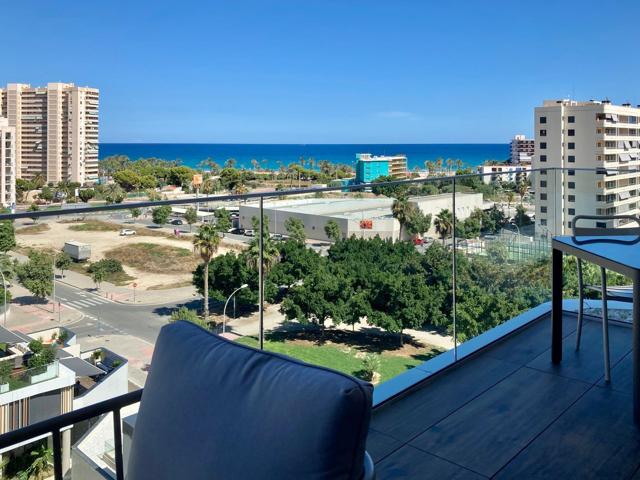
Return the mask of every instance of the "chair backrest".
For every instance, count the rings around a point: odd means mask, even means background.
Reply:
[[[640,220],[637,216],[627,215],[614,215],[610,216],[594,215],[579,215],[574,217],[573,222],[573,236],[608,236],[612,235],[621,236],[640,236]],[[635,222],[636,226],[632,227],[584,227],[578,226],[579,222],[587,221],[604,222],[612,220],[616,221],[621,220],[628,220],[631,222]]]
[[[250,348],[222,338],[188,322],[175,322],[162,328],[156,344],[133,435],[127,474],[127,480],[153,479],[338,479],[359,480],[364,472],[365,443],[371,414],[372,385],[343,374],[275,354]]]

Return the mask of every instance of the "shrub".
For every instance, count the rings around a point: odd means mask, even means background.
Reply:
[[[381,367],[381,363],[380,356],[374,353],[370,353],[365,355],[362,362],[361,379],[368,381],[372,381],[375,373],[379,371]]]
[[[184,306],[183,306],[176,310],[171,313],[170,321],[172,322],[182,320],[191,322],[200,326],[206,329],[210,329],[208,323],[201,319],[197,314],[196,310],[191,310]]]
[[[120,273],[124,271],[121,262],[116,259],[106,258],[91,264],[88,269],[88,273],[93,273],[100,270],[107,274],[111,274]]]

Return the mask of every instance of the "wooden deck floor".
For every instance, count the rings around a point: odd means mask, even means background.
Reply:
[[[555,367],[550,360],[550,318],[546,317],[513,336],[442,373],[408,395],[374,412],[367,447],[376,464],[377,479],[474,479],[478,478],[521,479],[533,478],[564,479],[609,478],[613,479],[640,478],[640,429],[632,423],[631,370],[631,329],[623,326],[610,326],[612,383],[604,384],[601,322],[587,321],[584,326],[581,351],[575,352],[575,316],[567,314],[564,319],[564,351],[562,365]]]

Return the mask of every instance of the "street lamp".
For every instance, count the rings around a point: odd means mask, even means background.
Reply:
[[[226,301],[224,306],[223,313],[223,328],[222,333],[224,334],[226,331],[226,309],[229,302],[232,297],[240,290],[248,287],[248,284],[243,284],[231,293],[231,294]]]
[[[0,268],[0,274],[2,278],[3,282],[4,302],[4,327],[6,327],[7,313],[7,285],[4,274]]]

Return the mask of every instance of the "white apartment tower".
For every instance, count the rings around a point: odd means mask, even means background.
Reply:
[[[9,126],[8,119],[0,116],[0,203],[5,207],[14,208],[16,199],[16,179],[15,175],[16,169],[16,137],[15,128]]]
[[[615,105],[608,101],[595,101],[579,102],[571,100],[546,100],[541,107],[535,108],[535,151],[533,169],[556,168],[567,169],[562,171],[541,171],[532,176],[532,187],[536,196],[536,231],[547,235],[571,233],[573,218],[577,215],[637,215],[640,211],[638,207],[638,197],[640,191],[640,109],[629,104]],[[597,226],[622,226],[626,221],[606,221]],[[584,222],[583,226],[596,226],[594,222]]]
[[[8,118],[9,124],[16,129],[16,170],[18,178],[31,179],[38,175],[43,175],[47,182],[56,182],[67,180],[86,184],[98,179],[98,141],[99,123],[98,119],[99,93],[97,89],[85,87],[77,87],[72,84],[60,83],[50,83],[45,87],[32,87],[26,84],[8,84],[5,89],[0,89],[1,105],[0,114]]]
[[[531,139],[527,139],[524,135],[518,134],[520,135],[515,135],[510,144],[510,163],[514,164],[527,163],[531,163],[535,150],[535,140]]]

